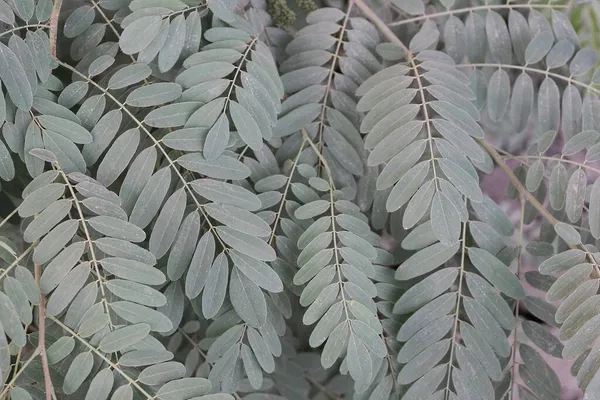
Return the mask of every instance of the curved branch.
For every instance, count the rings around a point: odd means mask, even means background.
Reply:
[[[405,24],[427,20],[434,18],[473,12],[488,10],[524,9],[564,9],[570,7],[570,4],[563,5],[559,4],[489,4],[491,5],[486,5],[462,8],[429,14],[422,15],[387,24],[390,26],[400,26]]]

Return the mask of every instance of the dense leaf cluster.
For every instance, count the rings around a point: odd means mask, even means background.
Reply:
[[[389,4],[356,0],[319,4],[303,0],[294,5],[274,0],[87,0],[63,7],[58,0],[0,0],[0,123],[0,214],[0,400],[59,399],[105,400],[450,399],[561,399],[561,379],[548,365],[548,357],[576,360],[571,371],[587,399],[600,399],[600,250],[600,70],[596,51],[583,45],[568,16],[584,6],[564,3],[394,0]],[[500,201],[481,184],[482,176],[497,170],[509,179],[508,201]],[[507,217],[506,208],[516,208],[516,218]]]

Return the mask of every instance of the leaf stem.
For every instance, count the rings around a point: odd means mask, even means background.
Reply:
[[[434,18],[458,14],[465,13],[469,13],[486,10],[498,10],[523,8],[528,9],[560,9],[569,8],[569,4],[564,5],[556,4],[558,5],[550,4],[531,4],[493,4],[449,10],[441,12],[429,14],[426,14],[390,23],[389,26],[401,26],[413,22],[417,22]]]
[[[148,400],[154,399],[154,396],[151,395],[138,384],[137,381],[132,378],[120,369],[118,365],[114,363],[102,353],[84,339],[79,336],[76,332],[71,329],[59,320],[51,315],[49,315],[48,318],[52,319],[54,322],[89,349],[93,353],[99,357],[105,362],[113,369],[117,372],[143,395]]]
[[[45,400],[52,400],[52,395],[54,392],[53,384],[51,379],[45,344],[45,330],[46,308],[46,298],[40,287],[41,265],[36,263],[34,267],[35,282],[40,290],[40,301],[38,313],[38,347],[42,365],[44,381]]]
[[[0,392],[0,399],[4,399],[4,397],[13,386],[18,378],[24,371],[27,367],[40,353],[39,347],[36,347],[34,351],[30,356],[23,364],[21,368],[15,373],[10,381],[6,383],[2,392]]]
[[[49,33],[50,49],[51,55],[56,58],[56,50],[58,27],[59,17],[62,5],[62,0],[55,0],[54,3],[50,19],[50,29]]]

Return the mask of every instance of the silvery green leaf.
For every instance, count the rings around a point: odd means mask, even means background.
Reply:
[[[229,109],[233,123],[237,129],[237,131],[243,141],[253,150],[260,150],[263,144],[262,137],[260,129],[253,116],[243,107],[234,101],[229,101]]]
[[[519,280],[510,270],[507,265],[503,264],[498,258],[484,250],[476,248],[469,248],[468,253],[469,257],[475,268],[499,290],[508,296],[518,299],[524,296],[524,291]]]
[[[105,155],[100,164],[97,171],[96,177],[98,181],[106,186],[110,186],[120,175],[126,169],[134,155],[140,140],[140,134],[138,129],[134,128],[126,131],[119,135]]]
[[[59,253],[46,267],[43,272],[40,281],[40,290],[44,293],[48,293],[54,289],[64,278],[71,270],[80,259],[84,251],[85,247],[83,242],[78,242],[70,245]]]
[[[274,261],[276,258],[275,252],[272,247],[268,245],[265,241],[252,235],[241,232],[226,226],[218,226],[216,230],[223,241],[234,249],[235,249],[242,253],[258,260],[267,261]]]
[[[158,34],[161,27],[161,16],[153,15],[137,19],[127,26],[122,33],[119,40],[119,45],[124,53],[128,55],[138,53],[148,47],[153,40]]]
[[[580,264],[567,271],[554,282],[546,294],[546,300],[552,302],[563,299],[573,292],[588,279],[593,270],[592,264]]]
[[[0,78],[3,84],[6,88],[12,102],[20,109],[27,112],[31,107],[33,103],[33,92],[24,69],[18,57],[10,48],[3,44],[0,44]]]
[[[513,85],[513,89],[509,111],[509,115],[517,132],[522,132],[525,128],[532,111],[534,94],[533,82],[530,76],[526,72],[520,74]]]
[[[558,210],[562,209],[565,203],[566,194],[567,190],[568,179],[567,171],[565,167],[562,163],[558,163],[553,169],[551,173],[549,189],[550,197],[550,204],[554,210]]]
[[[162,128],[171,128],[183,126],[188,122],[188,120],[194,113],[200,107],[201,103],[191,101],[193,102],[184,102],[169,104],[153,110],[147,115],[144,121],[151,127]]]
[[[378,176],[376,185],[378,190],[385,190],[393,185],[409,171],[423,154],[427,145],[426,140],[417,140],[409,145],[390,160],[385,166]]]
[[[461,20],[455,16],[451,16],[444,25],[443,34],[445,45],[445,51],[457,62],[461,62],[466,54],[466,33],[465,26]]]
[[[114,378],[113,371],[109,368],[105,368],[100,371],[92,380],[86,395],[85,400],[107,400],[109,396],[113,386],[114,382]]]
[[[65,137],[75,143],[82,144],[87,144],[93,142],[92,134],[80,125],[66,119],[49,115],[43,115],[38,117],[38,120],[45,129],[55,132]]]
[[[165,276],[161,271],[154,267],[141,262],[117,257],[108,257],[99,261],[103,268],[112,274],[121,278],[149,285],[159,285],[165,282]]]
[[[482,129],[468,113],[448,102],[444,101],[434,101],[429,103],[434,110],[444,118],[448,120],[474,138],[482,139],[484,137]]]
[[[523,303],[526,308],[530,312],[536,317],[550,325],[557,326],[554,317],[557,308],[553,305],[540,298],[532,296],[526,296]],[[560,337],[561,341],[564,338]]]
[[[512,48],[509,31],[505,22],[501,15],[492,10],[486,14],[485,30],[490,51],[493,58],[496,62],[503,64],[510,64],[512,59]],[[477,40],[481,40],[480,36]]]
[[[468,323],[464,322],[460,326],[462,338],[467,348],[471,350],[482,365],[489,377],[496,381],[501,379],[501,366],[491,347],[490,346],[478,330]]]
[[[510,348],[505,334],[501,327],[490,313],[478,302],[469,298],[464,298],[464,307],[467,315],[470,321],[473,325],[481,334],[489,345],[493,348],[495,353],[504,358],[510,354]]]
[[[422,51],[427,49],[434,48],[438,41],[440,34],[438,29],[436,23],[429,19],[427,19],[423,24],[418,32],[412,38],[409,45],[409,49],[413,52],[418,53]]]
[[[561,126],[565,140],[570,140],[573,135],[581,131],[582,100],[578,89],[569,84],[563,93],[562,103]]]
[[[569,221],[573,223],[577,222],[581,217],[583,209],[585,198],[587,179],[586,172],[582,169],[577,169],[571,176],[567,184],[566,191],[565,207]]]
[[[52,203],[37,215],[32,222],[28,225],[23,234],[24,241],[31,242],[38,240],[53,228],[67,215],[71,208],[72,204],[71,200],[62,199]]]
[[[272,268],[268,266],[265,262],[260,261],[233,251],[230,254],[233,263],[245,276],[264,289],[274,293],[280,292],[283,288],[283,284],[279,277]]]
[[[65,185],[61,183],[50,183],[35,190],[27,196],[23,202],[18,206],[18,212],[21,217],[27,217],[32,216],[40,212],[60,198],[61,198],[65,190]]]
[[[128,384],[124,384],[116,389],[113,394],[111,398],[111,400],[133,400],[133,396],[134,396],[132,387]]]
[[[403,384],[409,384],[420,378],[439,363],[439,362],[446,354],[450,347],[451,339],[447,338],[433,344],[426,349],[402,367],[402,368],[398,373],[398,383]]]
[[[271,230],[267,223],[258,216],[246,210],[228,205],[222,205],[215,203],[207,204],[204,208],[207,213],[213,218],[232,228],[248,234],[255,235],[261,237],[266,237],[270,235]]]
[[[108,82],[108,88],[113,90],[123,88],[137,83],[149,77],[151,73],[150,67],[144,63],[133,63],[125,66],[112,75]]]
[[[182,89],[180,85],[172,82],[163,82],[159,83],[155,83],[139,87],[130,93],[125,101],[125,103],[135,107],[149,107],[164,104],[178,99],[182,93]]]
[[[438,163],[444,173],[455,187],[458,190],[471,200],[478,203],[483,200],[483,195],[479,186],[479,182],[476,180],[459,165],[449,159],[441,158]]]
[[[211,388],[211,384],[209,380],[202,378],[193,377],[189,378],[183,378],[171,381],[163,385],[156,394],[158,399],[163,400],[176,400],[189,399],[209,393]]]
[[[433,270],[442,265],[452,258],[458,249],[460,244],[457,243],[452,246],[447,246],[441,243],[436,243],[423,249],[414,254],[401,264],[396,271],[395,276],[397,280],[406,280],[423,275]]]
[[[575,47],[573,43],[567,39],[562,39],[556,42],[548,54],[546,58],[546,63],[549,68],[557,68],[565,65],[571,58],[575,50]]]
[[[7,24],[13,25],[15,22],[15,17],[14,13],[11,8],[5,1],[1,1],[0,4],[0,21],[1,21]]]
[[[508,109],[510,97],[510,91],[511,87],[510,83],[510,79],[507,72],[503,69],[498,69],[492,76],[488,82],[487,101],[487,107],[488,113],[491,119],[496,122],[502,119]]]
[[[158,63],[159,71],[164,73],[170,70],[177,62],[185,45],[186,33],[186,23],[184,14],[177,15],[170,23],[169,31],[164,44],[160,50],[158,57]]]
[[[257,211],[261,206],[261,201],[256,195],[244,188],[231,184],[206,178],[193,181],[190,184],[194,190],[200,195],[211,201],[222,204],[227,204],[239,207],[249,211]]]
[[[231,273],[229,290],[231,302],[238,315],[245,321],[252,326],[260,327],[266,321],[267,315],[267,309],[263,293],[257,285],[235,269]]]
[[[417,15],[425,13],[425,6],[422,0],[408,0],[400,1],[396,0],[398,1],[394,1],[394,4],[403,11],[411,15]]]
[[[511,330],[515,328],[515,320],[511,308],[508,304],[505,299],[501,297],[485,279],[476,274],[468,273],[466,279],[467,285],[473,297],[483,305],[494,317],[504,329]]]
[[[49,315],[58,315],[64,311],[84,285],[90,273],[90,267],[86,264],[80,264],[68,273],[52,294],[47,304],[47,311]]]
[[[149,241],[149,249],[155,256],[158,259],[165,255],[172,245],[183,218],[186,204],[187,196],[184,188],[181,188],[171,195],[164,203],[154,225]]]
[[[421,162],[413,167],[402,176],[395,185],[387,199],[386,208],[389,212],[395,211],[404,205],[414,194],[418,189],[429,172],[430,165],[430,161],[426,160]]]
[[[559,222],[554,225],[555,232],[568,244],[571,245],[576,245],[581,244],[581,236],[577,230],[572,226],[566,223]]]
[[[540,131],[545,132],[552,130],[558,131],[560,119],[560,96],[558,87],[553,79],[549,77],[546,77],[540,86],[538,98],[538,122]]]
[[[528,45],[525,51],[525,60],[527,64],[535,64],[541,61],[548,53],[554,45],[554,36],[552,32],[546,31],[542,31],[534,37]]]
[[[116,218],[104,216],[98,216],[87,219],[90,226],[100,233],[114,238],[127,240],[133,242],[140,242],[144,240],[146,236],[143,230],[131,223]]]
[[[551,257],[540,264],[539,270],[542,274],[549,275],[564,271],[578,264],[583,262],[585,260],[586,254],[584,251],[577,249],[571,249],[557,254]]]
[[[522,326],[525,334],[537,346],[547,353],[556,357],[561,357],[563,346],[563,344],[551,333],[543,325],[533,321],[523,321]]]
[[[109,67],[113,65],[115,61],[114,57],[107,55],[103,55],[94,60],[90,65],[88,69],[88,74],[92,77],[97,76],[106,71]]]
[[[63,29],[64,35],[68,38],[74,38],[78,36],[84,32],[94,21],[96,15],[94,7],[87,6],[81,6],[71,13],[65,22]]]
[[[229,120],[226,114],[224,112],[209,130],[204,143],[203,152],[203,156],[210,161],[218,159],[228,145],[229,139]]]
[[[86,351],[77,355],[72,362],[64,378],[62,389],[66,395],[73,394],[82,384],[88,376],[93,368],[94,358],[92,353]]]
[[[229,278],[229,268],[227,256],[223,253],[220,253],[214,260],[206,278],[206,282],[205,289],[202,296],[202,313],[207,318],[211,318],[215,316],[223,304],[226,295]]]
[[[18,0],[8,0],[11,6],[15,12],[21,19],[25,21],[29,21],[33,17],[35,9],[35,4],[34,0],[24,0],[22,1]]]
[[[567,141],[563,147],[562,153],[565,155],[572,155],[577,153],[585,149],[590,147],[596,142],[600,135],[597,131],[584,131],[577,134]]]
[[[103,237],[94,241],[100,250],[109,255],[126,258],[142,262],[149,265],[153,265],[156,264],[156,258],[147,250],[126,240],[118,239],[107,237]]]
[[[170,185],[171,179],[171,170],[168,168],[163,168],[154,174],[148,181],[141,192],[131,212],[130,218],[130,222],[138,226],[142,229],[149,225],[161,207]]]
[[[117,352],[134,345],[143,339],[150,331],[150,327],[146,324],[136,324],[114,330],[105,335],[99,343],[99,349],[104,352],[109,353]]]
[[[433,231],[436,236],[441,243],[447,246],[451,246],[458,242],[461,227],[460,218],[454,206],[445,194],[439,191],[433,197],[430,214]]]
[[[69,355],[73,350],[75,346],[75,341],[72,337],[68,336],[63,336],[50,345],[47,349],[47,355],[49,364],[52,365],[60,361]]]
[[[413,286],[401,296],[394,306],[394,313],[399,314],[406,314],[417,310],[431,301],[447,290],[454,282],[458,273],[457,268],[444,268],[432,274]]]
[[[109,306],[117,315],[133,324],[146,324],[150,326],[151,331],[162,332],[169,332],[172,328],[172,323],[165,315],[155,310],[142,305],[137,304],[126,301],[111,302]]]
[[[525,185],[528,191],[535,192],[538,188],[544,176],[545,169],[544,164],[541,160],[538,159],[533,163],[527,171]]]
[[[434,181],[429,181],[418,190],[408,203],[404,214],[402,223],[404,228],[409,229],[419,222],[427,212],[431,202],[435,193],[435,185]]]
[[[43,140],[45,149],[55,155],[58,164],[66,173],[75,172],[84,172],[86,168],[86,163],[78,147],[70,140],[59,134],[52,131],[44,131]]]
[[[567,15],[562,12],[553,10],[552,13],[552,27],[554,32],[557,39],[567,39],[573,42],[576,46],[580,45],[578,36]]]
[[[138,378],[141,382],[147,385],[161,385],[172,380],[182,378],[185,376],[185,366],[179,362],[173,361],[166,362],[153,365],[146,367],[140,374]]]
[[[29,303],[27,294],[19,281],[13,277],[7,276],[4,280],[4,291],[11,300],[20,320],[26,325],[32,324],[32,316],[31,307]]]
[[[106,282],[106,286],[109,291],[122,299],[131,301],[151,307],[159,307],[164,305],[167,301],[165,296],[158,291],[148,286],[131,281],[119,279],[112,279]]]
[[[211,232],[206,232],[199,241],[190,263],[186,279],[185,287],[185,291],[188,298],[192,299],[198,296],[203,288],[208,274],[213,263],[215,245],[214,238]],[[168,274],[170,278],[174,278],[181,273],[178,273],[173,272]]]

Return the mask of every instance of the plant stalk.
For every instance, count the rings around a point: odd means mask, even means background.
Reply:
[[[44,384],[45,400],[52,400],[54,391],[49,368],[45,345],[45,330],[46,308],[46,299],[40,288],[40,302],[38,314],[38,349],[39,349],[42,366],[44,379]],[[41,268],[39,264],[34,264],[34,271],[36,284],[40,287],[40,278],[41,274],[40,272]]]

